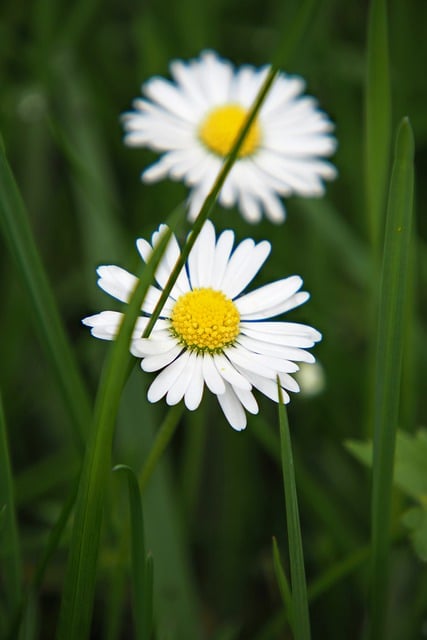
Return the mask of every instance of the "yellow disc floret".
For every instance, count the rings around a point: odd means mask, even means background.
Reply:
[[[176,338],[189,349],[202,352],[218,353],[225,347],[233,343],[239,333],[240,315],[234,303],[221,292],[210,288],[198,288],[179,297],[174,306],[171,317],[171,329]]]
[[[247,116],[247,110],[241,106],[236,104],[231,104],[218,107],[209,112],[199,128],[199,138],[205,146],[219,156],[224,157],[229,154]],[[238,153],[238,157],[243,157],[251,155],[256,151],[259,146],[261,135],[260,127],[256,119],[252,124],[242,144]]]

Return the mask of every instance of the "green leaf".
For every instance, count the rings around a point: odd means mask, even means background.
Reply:
[[[122,471],[127,475],[128,483],[131,525],[131,536],[132,558],[131,563],[133,587],[133,606],[135,621],[135,639],[140,640],[149,640],[151,633],[153,613],[152,608],[153,597],[152,592],[153,581],[152,576],[152,556],[149,561],[150,567],[149,571],[150,575],[147,579],[144,523],[141,497],[137,477],[130,467],[123,465],[116,465],[112,471]]]
[[[279,417],[281,448],[281,457],[286,509],[286,517],[287,523],[290,567],[292,591],[292,612],[293,628],[295,640],[310,640],[311,636],[306,582],[301,531],[299,517],[293,458],[287,415],[279,382],[278,381],[279,403]]]
[[[410,530],[410,538],[415,552],[423,562],[427,562],[427,505],[424,507],[414,507],[407,511],[402,517],[402,523]]]
[[[398,430],[396,437],[396,442],[394,462],[394,474],[393,478],[394,484],[400,488],[406,495],[424,504],[427,496],[427,430],[421,429],[414,435]],[[372,442],[361,442],[352,440],[346,442],[346,447],[359,461],[368,466],[372,466]]]

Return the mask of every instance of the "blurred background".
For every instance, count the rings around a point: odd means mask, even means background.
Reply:
[[[0,128],[6,151],[28,211],[30,223],[63,320],[90,395],[94,397],[109,344],[92,339],[80,318],[107,308],[120,308],[97,288],[95,269],[100,264],[118,264],[132,271],[138,266],[135,237],[147,237],[186,196],[185,186],[167,181],[145,187],[139,174],[156,156],[149,151],[124,147],[120,115],[129,109],[143,82],[153,75],[167,76],[170,59],[195,57],[207,47],[236,63],[267,64],[291,27],[296,2],[225,0],[166,2],[34,0],[30,2],[4,0],[0,10]],[[246,224],[236,210],[216,209],[213,218],[217,229],[233,227],[238,238],[270,239],[273,253],[255,284],[298,273],[312,298],[289,319],[312,324],[324,334],[315,351],[318,362],[313,388],[301,372],[302,393],[292,397],[289,416],[294,449],[308,584],[313,586],[311,610],[314,639],[359,639],[366,614],[366,545],[369,540],[370,479],[367,470],[348,453],[344,441],[369,438],[374,320],[372,299],[375,280],[364,186],[364,97],[368,2],[350,3],[326,0],[316,9],[305,36],[284,70],[305,77],[308,89],[335,123],[339,146],[333,160],[340,174],[322,200],[287,199],[288,218],[283,226]],[[154,558],[158,638],[269,639],[289,638],[273,568],[271,542],[276,535],[285,565],[287,548],[282,479],[279,459],[277,407],[260,396],[260,416],[250,416],[246,432],[236,433],[228,426],[214,398],[206,393],[200,411],[184,413],[172,444],[143,494],[148,543]],[[56,379],[34,327],[34,316],[13,261],[1,240],[0,384],[7,421],[26,578],[30,578],[79,468],[79,452]],[[388,2],[394,141],[397,123],[408,114],[416,140],[416,241],[412,283],[413,307],[405,344],[401,426],[411,433],[423,425],[426,416],[423,396],[427,372],[426,297],[427,266],[425,217],[427,148],[426,85],[422,60],[427,60],[426,2]],[[110,640],[132,637],[131,605],[126,577],[128,568],[127,499],[123,480],[112,476],[99,562],[99,578],[92,637]],[[422,638],[427,632],[426,568],[403,532],[393,548],[391,640]],[[144,398],[151,378],[135,365],[124,392],[112,458],[139,471],[166,411],[164,403],[149,405]],[[69,523],[32,606],[32,638],[53,638],[59,609],[70,531]],[[400,531],[400,515],[409,503],[404,495],[396,495],[396,531]],[[340,579],[339,568],[345,559],[354,568]]]

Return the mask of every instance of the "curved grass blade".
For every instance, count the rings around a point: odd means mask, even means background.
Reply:
[[[410,259],[413,189],[413,164],[414,144],[412,131],[409,121],[406,117],[400,124],[398,131],[389,194],[382,268],[379,296],[379,307],[373,416],[374,434],[371,517],[372,521],[372,561],[370,581],[371,592],[370,607],[370,639],[383,640],[386,636],[390,539],[391,503],[395,442],[398,419],[400,388],[408,283],[407,279]]]
[[[134,328],[146,293],[153,279],[153,275],[174,229],[183,215],[183,207],[179,206],[170,216],[167,229],[156,246],[143,270],[130,300],[117,337],[112,345],[99,387],[96,401],[94,418],[82,470],[76,508],[76,513],[71,542],[68,566],[65,582],[57,635],[61,640],[78,638],[82,640],[88,637],[95,589],[97,559],[105,491],[109,470],[111,466],[111,450],[114,427],[123,386],[128,375],[129,346]]]
[[[374,251],[378,257],[382,236],[390,158],[391,128],[391,99],[388,42],[388,32],[386,0],[371,0],[368,27],[366,95],[365,113],[366,121],[365,162],[365,178],[367,210],[369,218],[369,230]]]
[[[5,418],[1,396],[0,397],[0,566],[2,567],[3,583],[2,587],[4,591],[6,610],[13,613],[19,605],[21,598],[21,580],[22,576],[20,547],[15,508],[13,485]]]
[[[153,601],[152,588],[152,578],[147,581],[147,575],[144,525],[142,503],[138,482],[135,473],[126,465],[116,465],[112,471],[122,471],[127,475],[129,497],[131,528],[131,540],[132,556],[131,560],[133,587],[133,606],[135,622],[135,640],[149,640],[151,634],[153,613],[152,605]],[[152,566],[150,572],[152,573]]]
[[[279,416],[282,470],[284,485],[288,538],[292,596],[292,616],[294,636],[295,640],[311,640],[307,592],[301,531],[299,517],[293,458],[287,413],[283,400],[281,388],[278,381],[279,405]]]
[[[74,355],[67,338],[52,291],[35,244],[23,201],[6,158],[4,150],[0,143],[0,222],[9,249],[14,259],[31,307],[35,314],[36,327],[52,368],[55,372],[58,383],[74,429],[74,437],[81,451],[90,420],[90,401],[78,370]]]

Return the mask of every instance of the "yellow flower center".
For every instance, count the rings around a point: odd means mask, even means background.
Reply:
[[[171,317],[172,327],[172,332],[180,342],[190,349],[202,352],[219,352],[225,347],[233,343],[239,332],[240,315],[234,303],[221,292],[208,288],[198,288],[179,297],[174,306]]]
[[[236,104],[230,104],[218,107],[209,112],[199,128],[199,137],[203,144],[219,156],[224,157],[229,154],[247,116],[247,110]],[[255,120],[247,133],[238,153],[238,157],[244,157],[253,154],[259,146],[261,137],[261,130],[258,121]]]

